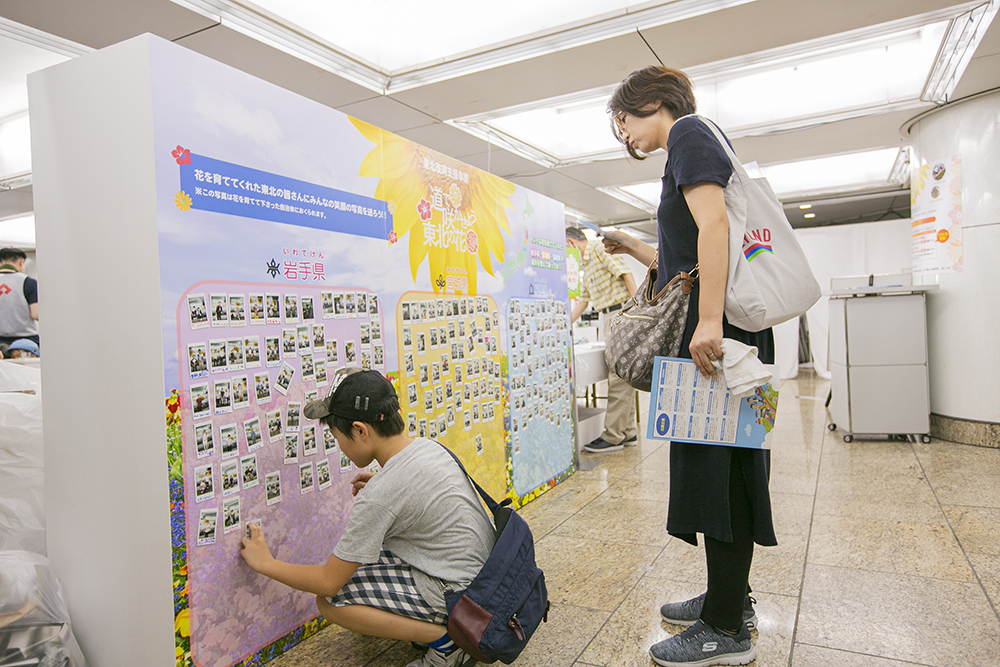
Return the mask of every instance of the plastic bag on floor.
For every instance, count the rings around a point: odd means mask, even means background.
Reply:
[[[9,362],[0,362],[0,392],[30,392],[40,396],[41,389],[40,369]]]
[[[20,550],[0,551],[0,667],[15,666],[22,667],[85,667],[86,663],[70,627],[68,612],[60,591],[58,582],[52,573],[48,559],[40,555]]]
[[[0,393],[0,550],[20,549],[45,555],[46,551],[44,503],[44,479],[42,437],[42,413],[40,396],[21,393]]]

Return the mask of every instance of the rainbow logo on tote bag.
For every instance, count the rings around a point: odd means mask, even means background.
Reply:
[[[770,230],[766,228],[759,230],[750,230],[745,233],[743,247],[743,252],[748,262],[765,253],[773,254],[772,246],[770,244]]]

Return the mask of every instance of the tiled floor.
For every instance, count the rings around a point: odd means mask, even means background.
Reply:
[[[984,666],[1000,664],[1000,451],[937,441],[927,444],[857,440],[849,444],[826,429],[828,383],[806,374],[783,385],[774,442],[771,487],[779,547],[757,549],[751,575],[760,623],[754,634],[758,666],[822,667]],[[641,440],[638,446],[619,452],[585,456],[601,460],[597,468],[579,473],[521,510],[534,532],[538,562],[545,571],[552,607],[549,624],[542,626],[515,665],[519,667],[650,666],[649,645],[681,629],[659,621],[657,609],[663,602],[696,596],[705,586],[704,552],[664,533],[669,445]],[[276,667],[315,665],[400,667],[418,655],[407,643],[361,637],[330,627],[272,663]]]

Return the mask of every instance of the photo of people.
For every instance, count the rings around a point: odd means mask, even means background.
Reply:
[[[229,297],[229,321],[231,326],[244,326],[246,322],[245,309],[245,296],[241,294],[235,295],[230,294]]]
[[[195,425],[194,429],[197,458],[204,458],[214,453],[215,446],[213,438],[213,430],[211,422],[203,424]]]
[[[241,457],[240,461],[242,482],[242,486],[244,490],[258,485],[259,482],[258,477],[256,454],[251,454]]]
[[[210,297],[210,314],[212,327],[218,327],[229,326],[228,299],[227,295],[223,294],[212,294]]]
[[[313,465],[310,461],[309,463],[300,464],[299,469],[300,491],[303,494],[313,491],[314,485],[314,476]]]
[[[358,292],[356,297],[356,301],[357,311],[359,315],[367,313],[367,294],[364,292]]]
[[[346,364],[349,368],[357,365],[355,346],[355,341],[351,340],[345,342],[345,354]]]
[[[281,371],[275,381],[274,388],[283,395],[287,394],[290,385],[295,372],[293,367],[286,362],[283,362]]]
[[[190,377],[193,379],[208,376],[207,348],[206,343],[188,344],[188,364]]]
[[[280,323],[281,314],[280,309],[280,295],[276,294],[268,294],[265,296],[266,310],[266,324],[276,324]]]
[[[292,358],[297,356],[296,332],[294,328],[282,328],[282,358]]]
[[[248,451],[253,451],[263,445],[263,441],[259,417],[255,416],[251,419],[243,422]]]
[[[199,516],[197,542],[197,546],[203,546],[215,544],[218,513],[218,508],[202,509]]]
[[[340,458],[340,472],[343,473],[350,472],[352,468],[352,464],[350,460],[341,451]]]
[[[313,296],[301,296],[301,305],[303,321],[310,321],[314,320],[314,313]]]
[[[300,414],[301,404],[297,402],[288,402],[286,408],[286,418],[285,425],[286,431],[293,432],[297,432],[299,429]]]
[[[329,461],[324,459],[316,463],[316,480],[318,490],[323,490],[331,486],[332,484]]]
[[[239,463],[236,459],[221,463],[221,473],[223,497],[229,496],[238,492],[240,488],[239,481]]]
[[[265,325],[264,294],[250,294],[248,299],[249,315],[249,325]]]
[[[220,437],[222,457],[224,459],[235,456],[238,452],[239,446],[237,432],[237,426],[233,424],[220,425]]]
[[[247,376],[238,376],[231,379],[232,392],[233,409],[241,409],[249,406],[249,397]]]
[[[209,326],[209,322],[207,312],[204,294],[199,294],[195,295],[188,295],[187,299],[190,325],[192,330],[203,328]]]
[[[281,410],[275,409],[263,416],[267,421],[267,430],[268,442],[273,442],[281,438]]]
[[[318,387],[326,386],[328,382],[328,378],[326,360],[322,359],[315,360],[315,382]]]
[[[298,306],[298,296],[291,294],[284,294],[284,317],[286,323],[296,323],[299,321]]]
[[[260,367],[261,363],[260,352],[260,336],[244,337],[244,352],[245,366],[247,369]]]
[[[317,450],[317,445],[315,431],[316,427],[315,424],[311,424],[302,428],[302,436],[303,456],[309,456],[315,454]]]
[[[266,474],[265,483],[266,504],[269,506],[281,501],[280,470]]]
[[[213,382],[214,407],[215,415],[228,413],[232,411],[231,394],[231,384],[229,380]]]
[[[332,364],[335,365],[339,363],[338,358],[338,350],[337,339],[332,340],[327,340],[326,345],[326,357],[328,365]]]
[[[280,364],[281,353],[281,349],[278,337],[269,337],[265,337],[266,359],[266,366],[271,367],[276,366]]]
[[[297,348],[300,352],[304,350],[309,350],[311,341],[310,338],[308,325],[304,325],[296,327],[296,332]]]
[[[312,353],[308,352],[303,352],[301,355],[301,363],[302,377],[303,381],[308,381],[314,379],[314,369]]]
[[[284,439],[284,455],[283,459],[286,464],[298,462],[298,446],[299,438],[298,433],[286,433]]]
[[[219,340],[211,340],[209,343],[210,349],[211,371],[213,374],[226,372],[227,368],[227,359],[226,342],[223,338]]]
[[[240,528],[240,499],[238,496],[223,501],[224,535]]]
[[[324,350],[325,348],[325,325],[321,324],[314,324],[312,327],[312,339],[313,349],[317,351]]]
[[[321,299],[323,319],[329,319],[334,316],[333,297],[332,292],[321,292]]]
[[[254,379],[256,402],[259,405],[269,403],[271,400],[269,376],[266,371],[254,375]]]
[[[195,468],[195,480],[196,502],[201,502],[215,495],[214,489],[213,464],[209,464]]]

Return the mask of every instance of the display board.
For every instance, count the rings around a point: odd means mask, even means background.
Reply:
[[[152,40],[150,53],[164,372],[167,407],[178,663],[215,667],[266,662],[319,627],[314,598],[254,574],[240,559],[240,539],[250,520],[261,521],[272,552],[279,558],[306,563],[325,563],[343,530],[351,507],[350,481],[356,472],[328,430],[300,415],[305,402],[325,395],[333,372],[352,365],[384,371],[398,388],[408,435],[426,435],[448,445],[489,493],[524,503],[574,472],[563,205],[489,174],[171,44]]]

